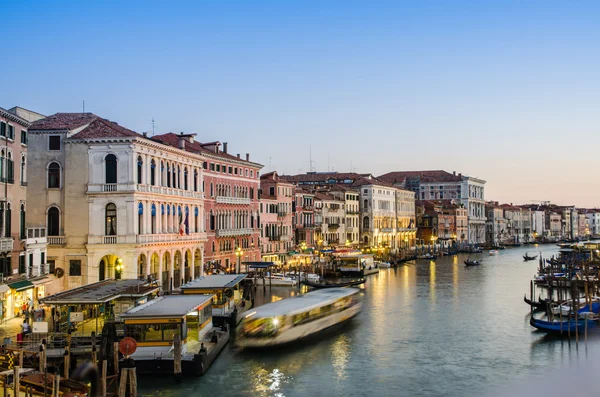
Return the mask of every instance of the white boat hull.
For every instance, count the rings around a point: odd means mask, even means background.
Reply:
[[[282,332],[274,338],[249,338],[241,337],[236,341],[236,345],[240,347],[263,347],[279,345],[295,341],[296,340],[307,337],[330,327],[348,320],[355,316],[361,311],[362,303],[358,303],[345,310],[311,322],[289,328]]]
[[[271,279],[267,277],[268,278],[256,278],[255,280],[255,284],[259,285],[263,285],[263,281],[265,285],[278,286],[295,286],[298,284],[297,280],[291,279],[285,279],[273,278]]]

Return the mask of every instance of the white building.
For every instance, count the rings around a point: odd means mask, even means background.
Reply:
[[[109,278],[155,278],[165,290],[176,287],[184,280],[203,274],[203,255],[206,238],[203,210],[203,157],[196,152],[192,135],[187,135],[179,148],[162,144],[90,113],[59,113],[33,123],[29,131],[29,149],[34,153],[29,162],[29,189],[40,193],[30,198],[28,217],[32,224],[46,224],[48,238],[48,261],[51,267],[60,268],[64,276],[63,288],[69,289]]]
[[[588,220],[589,227],[590,233],[594,236],[599,236],[600,234],[600,211],[588,211],[587,215],[586,213],[586,217]]]

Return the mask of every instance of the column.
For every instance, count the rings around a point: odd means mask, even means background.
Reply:
[[[170,289],[174,282],[174,266],[175,268],[174,259],[174,251],[173,250],[169,251],[170,260],[169,269],[168,268],[169,274],[169,281],[168,279],[169,284],[167,287],[167,289],[171,290]]]
[[[194,280],[195,278],[195,268],[196,264],[195,259],[195,249],[192,245],[192,249],[190,254],[191,256],[189,265],[190,269],[190,276],[191,280]]]
[[[146,251],[145,255],[146,259],[146,279],[151,273],[151,258],[152,252],[150,251]]]
[[[165,254],[161,251],[159,251],[158,256],[158,273],[157,277],[158,281],[158,284],[161,285],[161,289],[165,289],[163,285],[162,287],[162,283],[163,263],[163,254]]]

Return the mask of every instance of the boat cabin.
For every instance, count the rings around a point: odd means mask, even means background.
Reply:
[[[212,295],[170,295],[158,297],[144,304],[134,308],[121,315],[125,325],[125,335],[136,340],[138,348],[131,358],[156,357],[166,357],[172,354],[172,348],[174,336],[179,334],[181,341],[183,355],[190,349],[198,351],[195,347],[212,328]]]
[[[229,317],[234,310],[242,311],[247,307],[251,306],[251,288],[244,288],[243,283],[247,276],[246,274],[226,274],[224,275],[210,275],[197,278],[181,286],[180,289],[183,295],[194,295],[203,294],[212,295],[212,313],[213,317]]]

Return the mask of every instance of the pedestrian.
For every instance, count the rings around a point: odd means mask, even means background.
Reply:
[[[24,318],[26,316],[27,308],[27,303],[24,301],[21,307],[21,313]]]
[[[58,310],[56,310],[54,314],[54,319],[53,317],[55,333],[60,331],[60,314]]]
[[[29,324],[26,319],[25,321],[24,319],[22,326],[21,324],[23,336],[25,336],[31,332],[31,329]]]

